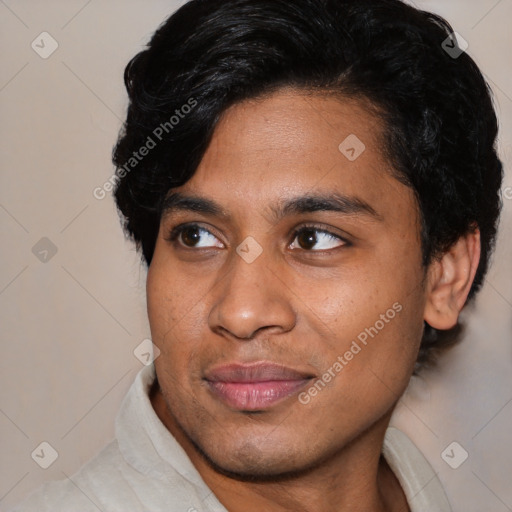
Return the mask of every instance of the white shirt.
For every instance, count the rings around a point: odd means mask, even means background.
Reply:
[[[154,365],[142,368],[124,399],[116,420],[116,438],[68,480],[46,483],[29,496],[23,503],[14,508],[12,512],[165,512],[228,512],[206,484],[181,446],[166,428],[155,413],[148,394],[155,377]],[[452,512],[440,482],[428,462],[408,437],[398,429],[391,427],[386,432],[382,453],[402,486],[412,512]]]

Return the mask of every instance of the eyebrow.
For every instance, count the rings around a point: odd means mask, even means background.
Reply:
[[[280,199],[277,204],[268,207],[272,221],[276,222],[287,216],[310,213],[318,211],[331,211],[351,215],[362,215],[375,220],[382,220],[382,216],[372,207],[368,203],[357,197],[342,195],[334,192],[322,194],[308,194],[287,199]],[[231,215],[218,203],[211,199],[202,196],[188,195],[178,192],[173,192],[163,201],[162,216],[179,211],[195,212],[227,220]]]

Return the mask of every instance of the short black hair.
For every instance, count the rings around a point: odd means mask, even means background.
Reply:
[[[495,147],[498,126],[490,89],[474,61],[461,49],[449,23],[441,17],[396,0],[190,0],[160,26],[145,49],[136,55],[125,68],[124,81],[130,98],[127,117],[112,155],[117,175],[115,199],[123,219],[125,232],[136,244],[148,266],[151,262],[156,242],[164,199],[170,190],[185,183],[193,175],[206,150],[220,116],[234,103],[268,94],[283,87],[338,94],[343,97],[363,100],[371,105],[385,126],[384,150],[396,178],[414,190],[420,214],[423,263],[425,267],[476,226],[481,231],[481,257],[469,298],[479,289],[485,276],[495,239],[501,203],[502,166]],[[430,360],[437,351],[456,342],[461,326],[441,332],[426,324],[416,368]]]

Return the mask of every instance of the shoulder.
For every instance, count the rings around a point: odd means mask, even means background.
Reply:
[[[115,466],[119,459],[119,451],[116,441],[112,441],[94,458],[88,462],[74,475],[57,481],[47,482],[31,493],[26,499],[10,511],[13,512],[40,512],[51,511],[60,512],[78,510],[85,512],[93,511],[97,512],[99,507],[96,484],[101,479],[105,480],[104,486],[107,486],[116,479],[116,474]]]
[[[154,369],[146,366],[138,375],[124,399],[116,420],[116,438],[74,474],[58,481],[46,483],[10,512],[117,512],[121,511],[140,512],[160,511],[179,512],[190,510],[225,510],[216,500],[179,444],[160,421],[152,407],[148,395],[149,388],[154,378]]]
[[[412,512],[430,512],[434,510],[438,512],[451,512],[452,510],[440,480],[435,472],[425,457],[407,435],[396,427],[389,427],[386,432],[382,453],[402,486]]]
[[[121,510],[133,512],[146,512],[164,510],[168,512],[181,512],[189,510],[202,511],[208,502],[213,499],[210,495],[207,499],[188,481],[173,470],[157,475],[144,472],[128,463],[121,453],[116,439],[108,445],[94,458],[87,463],[75,474],[58,481],[48,482],[36,490],[9,512],[117,512]]]

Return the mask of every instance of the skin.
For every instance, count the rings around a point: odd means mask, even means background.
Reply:
[[[229,511],[409,511],[400,483],[380,455],[391,413],[409,381],[420,344],[424,319],[437,328],[454,326],[469,291],[479,257],[479,230],[462,238],[444,257],[422,268],[417,205],[412,191],[392,177],[381,149],[383,126],[362,102],[283,88],[267,97],[236,104],[224,113],[198,169],[187,183],[171,191],[213,199],[229,215],[225,218],[194,211],[168,211],[163,215],[147,282],[148,311],[153,341],[162,353],[155,361],[158,383],[151,395],[154,410],[187,453],[207,484]],[[397,302],[402,308],[307,404],[300,403],[297,393],[256,413],[231,408],[212,394],[203,377],[210,368],[226,363],[264,361],[278,363],[314,376],[304,392],[342,356],[361,332],[372,326]],[[290,214],[276,220],[269,209],[284,199],[333,191],[366,202],[376,213],[323,211]],[[337,147],[352,133],[365,144],[365,150],[352,162]],[[249,264],[235,250],[250,235],[263,251]],[[190,229],[169,242],[170,230],[186,223],[198,223],[201,228],[196,239]],[[294,236],[294,231],[308,223],[320,230]],[[322,233],[325,229],[341,240]]]

